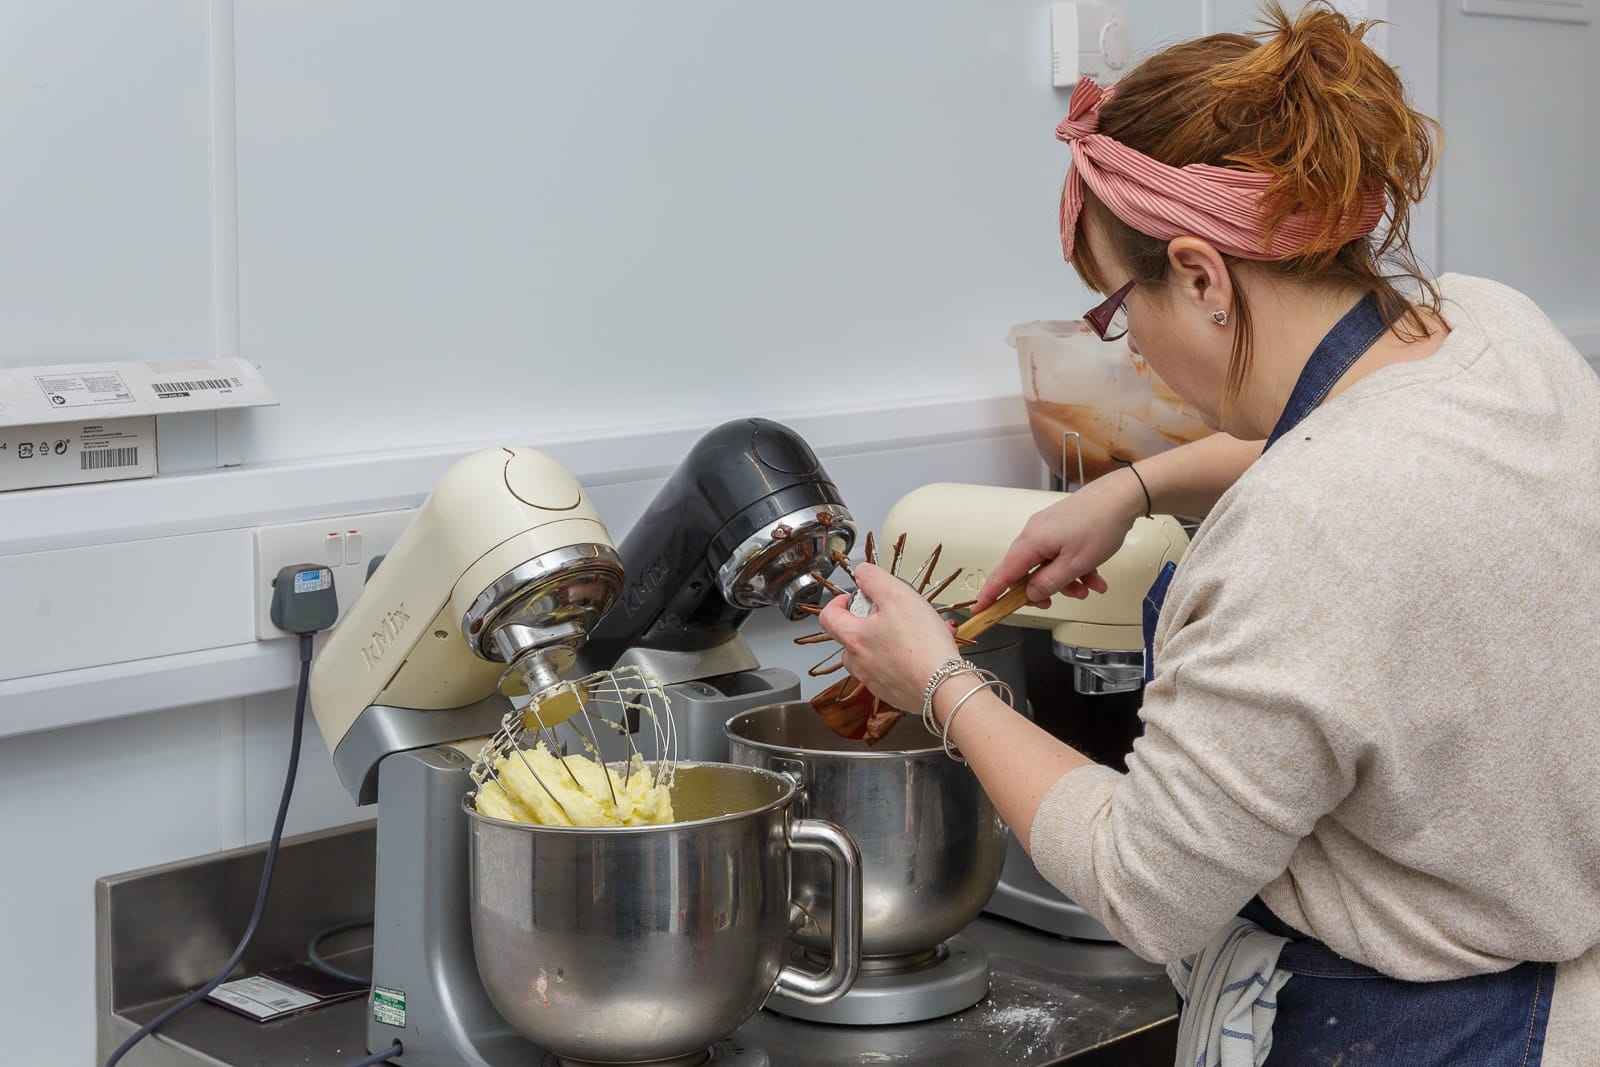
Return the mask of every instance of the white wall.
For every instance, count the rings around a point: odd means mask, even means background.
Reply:
[[[1455,3],[1447,3],[1442,25],[1442,72],[1444,107],[1443,259],[1447,269],[1497,278],[1529,294],[1559,324],[1571,330],[1600,330],[1600,108],[1600,23],[1582,24],[1465,15]],[[1600,359],[1600,337],[1594,338],[1589,356]]]
[[[206,5],[202,0],[9,0],[0,6],[0,256],[0,363],[10,366],[96,358],[205,354],[212,346],[211,156]]]
[[[1047,6],[1035,0],[760,5],[728,0],[625,6],[499,0],[464,6],[427,1],[214,0],[210,3],[11,0],[0,50],[18,92],[0,113],[0,131],[23,158],[0,182],[21,226],[0,248],[0,279],[9,294],[0,360],[11,365],[89,355],[190,355],[234,348],[261,365],[284,405],[251,418],[246,462],[482,439],[488,426],[555,433],[834,403],[959,394],[1011,383],[1005,326],[1022,318],[1079,313],[1083,293],[1060,259],[1051,221],[1066,151],[1051,135],[1065,97],[1048,86]],[[1139,45],[1197,29],[1191,3],[1168,0],[1136,19]]]
[[[636,5],[556,4],[320,3],[241,3],[237,26],[241,345],[297,403],[254,422],[253,456],[277,458],[482,436],[485,425],[531,425],[550,432],[681,418],[710,420],[807,398],[821,404],[849,389],[857,402],[991,387],[1009,371],[1001,341],[1006,323],[1057,306],[1067,275],[1051,238],[1050,203],[1065,151],[1051,136],[1059,101],[1042,80],[1045,29],[1037,3],[754,5],[741,0]]]
[[[501,437],[533,444],[667,423],[708,425],[731,415],[892,406],[912,395],[995,395],[1015,388],[1004,328],[1021,318],[1076,316],[1088,299],[1059,258],[1053,212],[1066,153],[1051,135],[1066,98],[1047,87],[1045,0],[907,0],[774,6],[715,0],[616,5],[274,0],[8,0],[0,11],[0,364],[239,353],[261,364],[284,404],[250,416],[247,460],[256,464]],[[8,961],[51,959],[50,968],[0,967],[0,1010],[10,1063],[83,1065],[92,1059],[92,882],[95,876],[263,839],[282,773],[290,706],[284,692],[198,702],[179,694],[151,714],[0,739],[0,941]],[[1491,273],[1528,289],[1569,327],[1600,323],[1592,259],[1597,138],[1592,111],[1596,31],[1468,19],[1445,2],[1443,110],[1450,135],[1443,198],[1445,267]],[[885,447],[855,440],[827,460],[869,524],[907,487],[943,477],[1025,482],[1031,459],[1011,417],[940,439],[937,426]],[[1241,0],[1136,0],[1128,5],[1138,48],[1248,17]],[[249,522],[247,515],[162,521],[152,491],[129,485],[91,498],[134,509],[80,524],[118,539]],[[308,739],[291,832],[354,818],[315,731]],[[643,454],[619,465],[640,467],[605,515],[620,536],[670,456]],[[0,542],[64,495],[0,496]],[[804,667],[770,619],[751,630],[768,662]],[[108,615],[85,603],[97,629],[159,625],[159,613]],[[91,640],[68,605],[40,622],[68,642]],[[0,588],[7,624],[38,606]],[[0,680],[32,671],[1,647]],[[262,500],[261,516],[286,517],[295,500]],[[1508,210],[1501,188],[1532,190]],[[1524,105],[1488,110],[1494,91]]]

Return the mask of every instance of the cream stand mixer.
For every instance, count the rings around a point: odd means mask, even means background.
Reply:
[[[503,448],[478,452],[454,466],[426,500],[319,653],[311,677],[312,708],[343,785],[364,805],[379,797],[379,763],[389,754],[492,733],[508,709],[505,699],[549,688],[572,666],[576,651],[623,587],[624,568],[608,534],[575,479],[552,459],[527,449]]]
[[[461,809],[476,743],[453,744],[494,733],[508,710],[507,696],[535,692],[555,682],[570,666],[577,648],[619,594],[625,572],[609,536],[573,475],[545,455],[517,447],[476,452],[451,468],[418,511],[314,660],[310,702],[342,782],[360,804],[377,802],[377,871],[373,937],[373,997],[368,1019],[368,1045],[375,1050],[401,1038],[405,1064],[526,1064],[530,1047],[494,1010],[477,975],[469,926],[468,821]]]
[[[554,1061],[523,1035],[547,1032],[494,1006],[517,1003],[527,984],[502,980],[530,962],[507,938],[564,929],[580,960],[598,961],[608,945],[629,944],[674,897],[667,883],[606,887],[598,854],[622,854],[651,870],[678,865],[713,834],[754,825],[718,862],[738,884],[717,929],[734,940],[740,965],[725,967],[742,987],[709,1033],[700,1016],[709,986],[670,1020],[654,1019],[631,1030],[716,1040],[754,1011],[774,985],[825,1001],[849,987],[859,955],[846,931],[839,963],[821,975],[778,966],[790,916],[786,850],[823,851],[833,860],[838,889],[851,901],[859,894],[854,847],[837,828],[786,814],[795,789],[779,776],[717,785],[740,769],[686,764],[674,799],[726,813],[705,829],[679,823],[590,838],[577,828],[512,827],[471,811],[472,760],[518,698],[544,692],[574,672],[575,657],[625,590],[624,566],[581,487],[561,465],[530,449],[498,448],[470,455],[448,472],[374,572],[343,622],[333,630],[313,665],[309,699],[341,780],[359,803],[377,803],[377,864],[367,1046],[376,1051],[399,1039],[404,1067],[527,1067],[547,1063],[645,1062],[653,1052],[634,1039],[616,1037],[599,995],[565,1006],[558,1019],[585,1032],[573,1047],[601,1050],[591,1058]],[[692,911],[668,942],[687,958],[703,945]],[[710,1052],[718,1064],[763,1067],[761,1050],[723,1048]],[[507,926],[511,903],[484,897],[496,887],[514,886],[529,914]],[[814,566],[795,543],[778,553],[804,574]],[[705,1062],[705,1042],[695,1049],[677,1049],[672,1064]],[[539,857],[568,853],[562,862],[519,863],[540,840]],[[743,813],[729,797],[749,794],[761,810]],[[568,884],[589,863],[602,881]],[[568,994],[584,982],[569,960]],[[624,959],[609,962],[616,974],[632,973]],[[481,936],[498,923],[502,936],[486,943]]]
[[[1189,540],[1177,518],[1163,515],[1135,520],[1120,549],[1099,568],[1108,590],[1082,600],[1056,595],[1046,608],[1023,607],[1007,619],[1007,626],[1050,630],[1055,657],[1071,665],[1076,690],[1087,695],[1137,691],[1143,680],[1143,607],[1145,595],[1165,564],[1179,560]],[[906,533],[906,559],[921,559],[941,543],[941,572],[962,568],[961,577],[933,602],[943,605],[971,599],[1031,516],[1063,498],[1060,492],[956,483],[937,483],[917,488],[896,503],[882,525],[885,532]],[[1105,929],[1043,879],[1015,837],[1011,835],[1001,879],[985,910],[1057,935],[1111,941]],[[1020,662],[1010,665],[999,662],[1006,652],[1001,641],[985,639],[982,647],[963,653],[1007,678],[1025,715],[1027,711]],[[1000,638],[1005,626],[990,632]],[[985,659],[990,648],[997,659]]]

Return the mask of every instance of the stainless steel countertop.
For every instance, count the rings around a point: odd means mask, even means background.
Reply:
[[[1176,1016],[1176,997],[1162,968],[1142,961],[1119,946],[1062,940],[1001,919],[982,917],[965,931],[990,956],[990,996],[972,1008],[954,1015],[917,1024],[868,1027],[836,1026],[797,1021],[763,1010],[732,1035],[736,1043],[765,1050],[772,1067],[829,1067],[864,1064],[905,1064],[920,1067],[1038,1067],[1058,1063]],[[171,1022],[158,1037],[150,1040],[124,1062],[128,1067],[203,1063],[239,1067],[341,1067],[363,1056],[365,1000],[353,1000],[268,1024],[256,1023],[211,1004],[200,1004]],[[145,1005],[124,1017],[140,1024],[167,1006],[167,1002]],[[1142,1062],[1130,1052],[1107,1061],[1125,1064]],[[352,954],[346,966],[365,965]]]
[[[911,1025],[852,1027],[803,1023],[763,1010],[735,1033],[738,1041],[766,1050],[773,1067],[830,1067],[868,1063],[899,1063],[924,1067],[1035,1067],[1052,1064],[1176,1015],[1177,999],[1164,969],[1139,959],[1121,946],[1062,940],[1002,919],[982,917],[965,931],[990,956],[990,996],[973,1007],[951,1016]]]

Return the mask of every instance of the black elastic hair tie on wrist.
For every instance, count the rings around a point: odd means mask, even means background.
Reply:
[[[1116,460],[1125,466],[1135,477],[1139,483],[1145,499],[1146,507],[1144,517],[1148,519],[1153,518],[1152,512],[1153,508],[1152,501],[1147,485],[1135,467],[1133,461]]]

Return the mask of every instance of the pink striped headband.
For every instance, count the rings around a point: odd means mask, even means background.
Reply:
[[[1068,115],[1057,127],[1056,136],[1071,146],[1072,160],[1061,202],[1060,230],[1064,259],[1071,260],[1077,219],[1082,207],[1085,183],[1116,217],[1140,232],[1165,241],[1185,234],[1204,238],[1224,254],[1250,260],[1278,260],[1301,254],[1322,234],[1323,220],[1313,213],[1297,212],[1280,221],[1269,248],[1259,208],[1260,200],[1271,180],[1266,174],[1201,164],[1171,167],[1098,132],[1101,106],[1113,93],[1086,77],[1079,80],[1071,96]],[[1363,199],[1352,238],[1371,234],[1384,214],[1385,198],[1381,187],[1374,186]]]

